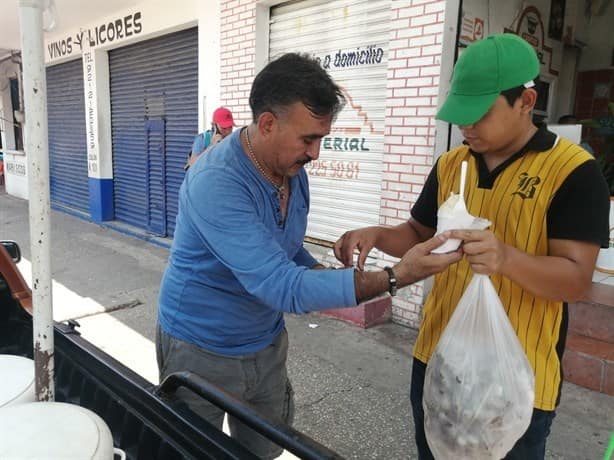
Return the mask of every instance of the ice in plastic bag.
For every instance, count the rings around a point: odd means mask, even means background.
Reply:
[[[438,218],[436,235],[440,234],[447,230],[458,229],[468,229],[483,230],[490,226],[490,222],[485,219],[471,215],[466,208],[466,204],[462,195],[451,192],[450,197],[438,208],[437,217]],[[457,239],[448,239],[445,243],[430,252],[439,254],[454,251],[461,245],[461,240]]]
[[[425,377],[423,402],[426,435],[429,446],[435,458],[440,460],[457,459],[486,460],[503,458],[528,428],[533,410],[534,396],[534,373],[506,314],[502,304],[488,276],[475,274],[459,302],[428,364]]]

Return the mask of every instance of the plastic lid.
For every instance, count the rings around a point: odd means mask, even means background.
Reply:
[[[93,412],[73,404],[50,402],[35,402],[15,405],[0,409],[0,458],[38,459],[45,458],[70,458],[86,460],[95,459],[113,459],[112,437],[109,429],[101,418]]]
[[[19,356],[11,355],[0,355],[0,374],[2,377],[0,380],[0,408],[14,404],[35,401],[34,372],[34,363],[31,359]]]

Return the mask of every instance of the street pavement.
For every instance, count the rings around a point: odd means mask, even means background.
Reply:
[[[295,389],[297,406],[295,427],[348,459],[416,459],[417,455],[412,439],[413,428],[408,394],[412,345],[416,337],[415,331],[393,323],[384,324],[367,330],[318,314],[304,316],[286,315],[290,340],[289,371]],[[157,383],[154,348],[157,296],[161,277],[168,256],[167,241],[148,241],[107,226],[100,226],[64,212],[51,211],[51,238],[54,314],[56,321],[75,317],[81,325],[80,330],[86,338],[151,381]],[[602,460],[610,436],[614,433],[614,398],[565,382],[561,402],[547,446],[547,459]],[[20,266],[29,282],[29,226],[27,202],[0,191],[0,239],[13,239],[21,245],[24,259]]]

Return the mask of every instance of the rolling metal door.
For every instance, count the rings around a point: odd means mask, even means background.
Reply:
[[[149,196],[149,217],[147,229],[152,233],[158,235],[166,235],[166,211],[165,176],[165,140],[164,136],[165,130],[165,125],[163,120],[149,120],[145,122],[146,135],[148,176],[147,187],[147,196]]]
[[[348,102],[333,125],[330,135],[323,139],[319,159],[306,166],[310,181],[311,204],[307,236],[332,243],[347,229],[380,224],[380,208],[386,96],[388,42],[390,22],[390,0],[306,0],[279,5],[271,9],[269,54],[271,59],[285,52],[294,51],[306,52],[317,57],[322,65],[343,89]]]
[[[84,95],[83,66],[81,58],[65,63],[52,66],[46,68],[48,124],[48,134],[50,162],[50,190],[52,203],[77,209],[82,211],[89,212],[89,192]]]
[[[193,28],[114,50],[109,52],[114,183],[114,203],[116,219],[138,227],[160,236],[173,235],[177,210],[179,188],[184,177],[183,165],[198,128],[198,46],[197,29]]]

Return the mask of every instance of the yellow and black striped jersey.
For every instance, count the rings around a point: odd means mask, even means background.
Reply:
[[[606,185],[592,156],[580,147],[541,128],[522,150],[491,172],[486,168],[483,158],[465,146],[449,151],[439,159],[418,201],[412,210],[412,216],[425,225],[435,228],[437,207],[447,199],[452,191],[458,193],[459,188],[461,161],[469,161],[464,197],[470,214],[491,220],[491,229],[499,240],[533,255],[548,255],[548,239],[559,238],[587,241],[603,244],[608,239],[608,220],[609,200]],[[520,341],[536,374],[535,408],[552,411],[557,404],[561,379],[561,359],[567,327],[566,306],[562,301],[552,301],[538,297],[508,279],[497,274],[490,276]],[[473,274],[465,258],[434,277],[434,285],[424,307],[422,322],[413,355],[422,362],[427,362]],[[586,200],[577,215],[578,220],[570,220],[582,199]],[[587,182],[585,175],[592,179]]]

